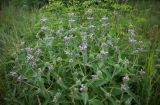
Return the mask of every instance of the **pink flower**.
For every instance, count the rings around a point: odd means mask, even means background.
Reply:
[[[41,49],[39,49],[34,53],[37,55],[41,54],[42,53]]]
[[[131,43],[135,43],[137,41],[133,38],[129,38],[129,42]]]
[[[144,75],[145,73],[144,69],[141,69],[140,72],[141,75]]]
[[[41,29],[42,31],[46,31],[48,27],[44,26],[42,26]]]
[[[135,35],[135,33],[133,29],[128,29],[128,31],[131,35]]]
[[[39,49],[34,53],[37,55],[41,54],[43,52],[41,51],[43,50]]]
[[[29,61],[33,61],[34,59],[34,55],[33,57],[30,53],[28,56],[27,54],[27,60]]]
[[[80,47],[79,45],[80,51],[83,51],[87,49],[87,43],[83,43]]]
[[[87,19],[89,20],[93,20],[93,17],[92,16],[88,16]]]
[[[32,62],[32,68],[35,68],[37,66],[36,62]]]
[[[124,78],[123,76],[123,81],[128,81],[129,79],[128,75],[126,74]]]
[[[108,17],[104,17],[100,19],[103,21],[108,21]]]
[[[81,92],[83,92],[87,91],[87,87],[83,84],[81,84],[80,89]]]
[[[30,52],[34,51],[33,50],[33,48],[29,47],[24,49],[27,51]]]
[[[72,36],[66,36],[62,39],[65,41],[68,41],[74,37]]]
[[[96,27],[93,25],[91,25],[87,28],[90,29],[94,29]]]

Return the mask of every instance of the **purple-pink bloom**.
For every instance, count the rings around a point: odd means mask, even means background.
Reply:
[[[129,29],[128,31],[131,35],[135,35],[134,30],[133,29]]]
[[[79,45],[80,51],[83,51],[87,49],[87,43],[84,42],[80,47]]]
[[[33,48],[29,47],[24,49],[27,51],[30,52],[34,51],[33,50]]]
[[[36,55],[40,55],[38,54],[42,53],[41,49],[38,49],[35,53]]]
[[[129,79],[128,75],[126,74],[124,78],[123,76],[123,81],[128,81]]]
[[[44,26],[42,26],[41,29],[42,31],[46,31],[48,27]]]
[[[135,43],[137,41],[133,38],[129,38],[129,42],[131,43]]]
[[[65,41],[67,41],[71,39],[71,37],[67,36],[66,36],[62,39]]]
[[[93,20],[93,16],[88,16],[87,19],[89,20]]]
[[[96,27],[93,25],[91,25],[87,28],[90,29],[94,29]]]
[[[35,68],[37,66],[36,62],[32,62],[32,68]]]
[[[144,75],[145,73],[144,69],[141,69],[140,72],[141,75]]]
[[[29,61],[33,61],[34,60],[34,56],[30,54],[28,55],[27,56],[27,60]]]
[[[80,89],[81,92],[87,91],[87,87],[83,84],[81,84]]]
[[[108,17],[104,17],[100,19],[103,21],[107,21],[108,19]]]

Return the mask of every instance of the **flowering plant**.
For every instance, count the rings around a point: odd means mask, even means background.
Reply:
[[[17,53],[17,55],[15,58],[15,66],[13,70],[10,75],[12,79],[19,84],[19,88],[24,87],[23,91],[18,91],[15,95],[24,99],[27,103],[29,99],[29,104],[36,104],[40,103],[47,104],[63,104],[67,105],[71,104],[76,105],[107,105],[107,104],[111,105],[138,104],[139,103],[133,88],[138,79],[139,82],[145,73],[138,64],[135,58],[139,59],[145,51],[147,43],[143,42],[140,36],[139,37],[135,31],[137,29],[133,25],[126,27],[121,24],[116,23],[119,18],[117,14],[112,14],[107,11],[105,15],[96,13],[97,9],[87,9],[83,16],[82,16],[77,13],[70,13],[64,17],[67,18],[60,18],[56,20],[50,16],[43,16],[40,22],[39,32],[37,33],[36,38],[33,43],[28,45],[26,44],[21,45],[21,51]],[[40,33],[43,33],[43,37],[40,36]],[[32,99],[28,97],[32,94]]]

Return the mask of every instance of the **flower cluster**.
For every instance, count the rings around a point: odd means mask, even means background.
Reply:
[[[85,42],[83,42],[82,45],[79,46],[80,51],[85,51],[87,48],[87,43]]]
[[[33,61],[34,60],[34,56],[30,54],[28,54],[26,59],[29,61]]]
[[[79,91],[80,90],[82,92],[83,92],[87,91],[87,87],[83,84],[81,84],[80,87]]]
[[[43,17],[41,20],[42,24],[41,31],[45,31],[49,28],[46,26],[45,25],[45,24],[47,20],[47,18]]]
[[[139,70],[141,71],[136,71],[137,67],[137,62],[133,62],[134,54],[138,54],[144,50],[144,42],[140,41],[138,36],[136,36],[136,32],[130,26],[128,32],[121,30],[121,28],[117,31],[115,28],[114,19],[107,17],[109,14],[104,15],[104,14],[100,17],[94,14],[92,9],[88,9],[84,17],[78,16],[82,19],[77,19],[75,13],[69,13],[67,19],[62,20],[63,25],[57,21],[52,24],[45,24],[49,21],[45,16],[41,20],[41,27],[40,31],[44,36],[43,38],[39,38],[35,39],[36,41],[31,44],[31,47],[24,48],[24,51],[21,51],[24,60],[23,64],[22,63],[21,59],[18,59],[15,65],[26,65],[23,68],[26,74],[15,72],[11,72],[10,75],[17,78],[18,81],[25,79],[29,79],[30,84],[36,85],[33,87],[39,88],[43,86],[42,91],[43,89],[44,94],[51,95],[52,101],[48,101],[56,103],[61,105],[61,98],[64,99],[66,98],[66,101],[70,100],[74,102],[78,102],[76,97],[80,97],[79,100],[84,99],[83,95],[90,94],[91,96],[87,98],[92,98],[92,95],[96,95],[97,99],[101,99],[101,97],[105,97],[103,101],[114,98],[121,101],[120,97],[115,95],[113,91],[116,91],[125,97],[130,95],[126,92],[130,89],[130,84],[132,84],[132,76],[137,76],[132,74],[138,73],[143,76],[145,73],[144,69]],[[21,71],[22,67],[19,67]],[[91,94],[88,92],[93,92]],[[66,93],[65,95],[61,93]]]
[[[105,28],[108,27],[109,24],[108,21],[109,20],[107,16],[106,18],[105,16],[101,18],[102,25],[100,26]]]

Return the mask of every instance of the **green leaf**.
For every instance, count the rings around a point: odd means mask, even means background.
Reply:
[[[82,92],[82,97],[84,104],[85,105],[87,105],[88,99],[88,94],[89,93],[85,92],[83,94]]]
[[[98,87],[107,83],[107,81],[105,80],[98,80],[94,82],[94,86]]]
[[[92,105],[104,105],[101,101],[97,99],[94,99],[90,101],[89,104]]]
[[[138,105],[140,105],[140,104],[139,100],[138,100],[136,95],[132,92],[131,91],[127,91],[127,92],[134,100]]]

